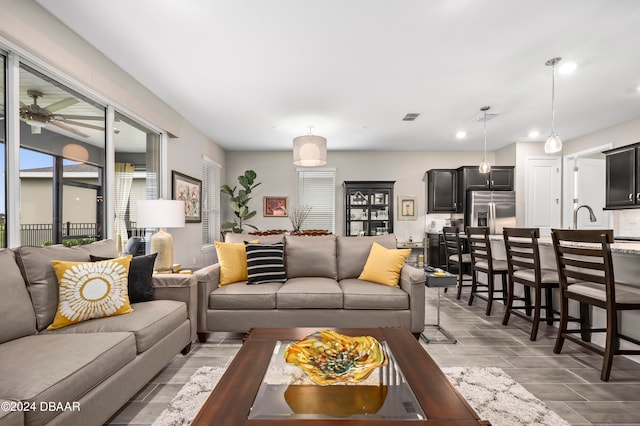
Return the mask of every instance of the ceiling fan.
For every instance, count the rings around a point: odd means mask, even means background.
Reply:
[[[75,97],[69,97],[44,107],[37,104],[37,99],[43,96],[43,93],[34,89],[28,89],[27,93],[33,100],[33,104],[27,105],[20,101],[20,116],[25,122],[31,126],[32,134],[40,134],[42,128],[50,124],[57,127],[85,138],[89,137],[89,135],[71,126],[77,126],[101,131],[105,131],[103,127],[93,125],[74,120],[99,120],[104,121],[103,117],[75,115],[56,114],[56,112],[79,102]]]

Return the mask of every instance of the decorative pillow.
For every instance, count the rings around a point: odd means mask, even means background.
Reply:
[[[412,249],[388,249],[376,242],[374,242],[363,270],[358,279],[365,280],[390,286],[397,286],[398,284],[400,271],[404,263]]]
[[[132,255],[110,260],[95,262],[51,261],[59,283],[59,297],[58,308],[53,322],[47,329],[52,330],[60,328],[90,319],[125,314],[133,311],[129,302],[127,290],[127,278]]]
[[[218,260],[220,264],[220,273],[219,286],[221,286],[247,280],[248,276],[247,269],[247,255],[245,247],[245,243],[227,243],[215,241],[215,244]],[[259,241],[255,240],[250,243],[256,243]]]
[[[269,282],[283,282],[287,281],[284,264],[284,243],[266,244],[256,244],[245,242],[248,271],[248,276],[247,280],[248,284],[259,284]]]
[[[128,277],[128,295],[130,303],[136,303],[154,300],[152,280],[155,260],[157,256],[157,252],[149,255],[135,256],[131,260]],[[90,255],[91,261],[98,261],[109,260],[112,258]]]

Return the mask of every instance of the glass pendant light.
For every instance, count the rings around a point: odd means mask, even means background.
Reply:
[[[555,132],[554,123],[555,125],[555,110],[554,106],[555,94],[555,79],[556,65],[561,61],[562,57],[557,57],[549,60],[545,62],[546,66],[552,66],[552,88],[551,107],[552,117],[551,134],[547,139],[544,147],[545,153],[554,153],[558,152],[562,150],[562,142],[559,136]]]
[[[487,116],[487,112],[490,108],[490,106],[483,106],[480,110],[484,113],[483,120],[484,125],[483,129],[484,137],[484,151],[483,160],[479,166],[479,172],[485,174],[490,172],[491,166],[486,157],[487,147],[486,126]]]

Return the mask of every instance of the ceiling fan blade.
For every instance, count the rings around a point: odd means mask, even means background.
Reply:
[[[84,127],[96,130],[103,131],[104,131],[104,128],[90,124],[80,122],[71,120],[64,120],[64,123],[68,125],[72,125]]]
[[[57,121],[52,121],[50,124],[75,134],[82,137],[87,138],[90,136],[74,128],[61,123]]]
[[[82,115],[62,114],[56,114],[56,116],[61,117],[64,119],[79,120],[86,120],[101,121],[105,122],[105,117],[103,116],[86,116]]]
[[[70,97],[54,103],[43,108],[52,113],[78,103],[78,99],[71,97]]]
[[[23,103],[25,102],[20,101],[20,105],[22,108],[26,108],[27,106],[27,104]]]

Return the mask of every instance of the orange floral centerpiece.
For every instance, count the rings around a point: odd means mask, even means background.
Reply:
[[[331,330],[322,330],[313,333],[301,340],[288,345],[284,353],[285,361],[300,368],[314,383],[321,385],[327,385],[335,383],[348,382],[356,383],[365,380],[378,367],[388,363],[385,353],[380,343],[374,338],[370,336],[362,336],[354,337],[346,336]]]

